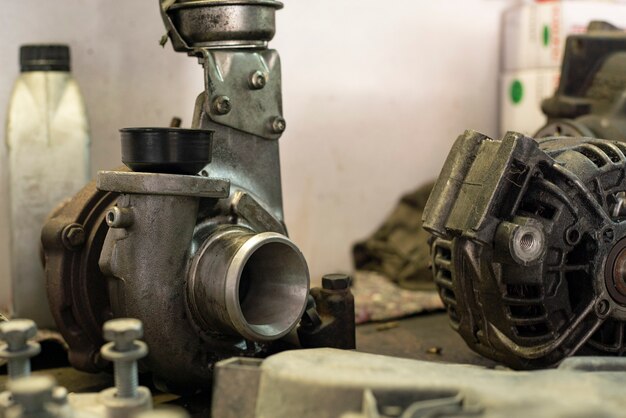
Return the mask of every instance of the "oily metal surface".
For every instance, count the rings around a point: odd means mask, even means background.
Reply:
[[[242,339],[225,338],[203,341],[188,320],[184,282],[186,276],[199,205],[199,198],[190,196],[124,194],[117,204],[120,209],[133,210],[133,224],[126,228],[111,228],[104,243],[99,262],[100,267],[108,281],[108,291],[115,317],[140,318],[144,325],[144,340],[150,345],[150,352],[144,363],[170,390],[177,391],[187,388],[202,388],[208,385],[211,374],[211,366],[215,360],[248,351],[245,344],[239,344]]]
[[[203,108],[209,118],[216,123],[233,127],[245,132],[267,139],[278,139],[286,128],[276,129],[274,122],[283,118],[282,99],[281,61],[277,51],[270,49],[242,50],[228,50],[204,48],[200,51],[205,73],[205,94]],[[264,78],[263,88],[250,87],[249,78],[258,71]],[[228,105],[224,109],[222,101],[226,100]],[[216,146],[219,140],[216,136]]]
[[[198,176],[155,173],[144,173],[120,171],[102,171],[97,174],[96,183],[99,190],[120,193],[151,195],[180,196],[191,196],[207,198],[227,198],[230,193],[230,181],[222,179],[208,178]]]
[[[279,53],[265,47],[273,34],[274,12],[282,5],[278,2],[258,1],[159,1],[166,27],[175,49],[201,59],[205,75],[205,88],[196,101],[191,130],[152,128],[140,130],[155,133],[166,142],[159,145],[157,162],[175,162],[176,173],[156,173],[163,167],[152,165],[149,172],[108,171],[98,173],[96,194],[116,196],[115,206],[101,205],[96,209],[101,228],[97,245],[89,245],[87,266],[57,251],[59,228],[73,228],[61,242],[66,246],[78,240],[79,225],[48,223],[44,249],[50,262],[49,281],[57,284],[54,295],[63,294],[70,280],[78,281],[77,288],[91,290],[92,276],[97,278],[93,293],[100,305],[77,302],[71,298],[60,298],[53,306],[60,322],[70,302],[73,317],[96,317],[89,323],[78,323],[79,338],[74,335],[73,321],[66,328],[72,363],[83,369],[97,371],[104,367],[94,348],[99,339],[102,316],[139,318],[145,326],[144,339],[151,349],[140,365],[152,373],[158,387],[181,394],[210,389],[214,363],[230,356],[260,357],[291,344],[280,339],[291,335],[306,306],[309,282],[307,263],[295,244],[287,238],[283,213],[278,139],[287,127],[283,117]],[[343,329],[351,334],[340,344],[353,348],[354,309],[348,309],[351,293],[346,288],[340,305],[325,310],[322,320],[312,328],[307,344],[334,343],[328,336]],[[214,133],[210,162],[207,153],[201,157],[208,163],[202,168],[189,152],[183,158],[175,158],[181,147],[170,147],[173,134],[205,135],[209,131]],[[220,231],[235,229],[246,231],[243,239],[218,237]],[[189,29],[198,44],[188,45],[180,36]],[[227,26],[213,14],[223,13],[230,20]],[[207,244],[219,241],[218,245],[205,252]],[[53,267],[65,261],[66,271]],[[80,203],[71,213],[81,211]]]
[[[624,330],[626,311],[622,303],[611,295],[606,277],[608,268],[613,275],[613,266],[607,265],[607,258],[626,233],[626,220],[620,210],[626,185],[626,147],[622,142],[580,138],[546,138],[538,141],[510,131],[502,140],[494,140],[475,132],[468,131],[459,137],[451,151],[425,210],[424,226],[435,236],[432,247],[433,276],[450,317],[450,322],[470,347],[485,356],[520,369],[552,366],[575,354],[620,355],[625,352]]]
[[[42,241],[46,279],[47,294],[53,316],[60,332],[70,347],[69,357],[72,365],[80,370],[95,372],[105,365],[99,354],[99,348],[104,342],[101,336],[101,326],[112,314],[104,276],[98,267],[98,260],[108,228],[105,221],[105,214],[116,202],[118,194],[98,190],[93,180],[70,200],[59,207],[45,223],[42,233]]]
[[[355,306],[354,297],[350,289],[350,277],[342,274],[330,274],[322,277],[322,288],[315,288],[311,290],[308,305],[301,323],[297,331],[300,343],[303,348],[331,347],[345,349],[354,349],[356,345],[355,323],[354,319]]]
[[[256,43],[260,41],[270,41],[275,35],[275,11],[282,7],[282,3],[271,1],[223,2],[209,1],[189,1],[174,3],[167,12],[181,36],[187,44],[196,47],[205,46],[226,41],[249,42]]]

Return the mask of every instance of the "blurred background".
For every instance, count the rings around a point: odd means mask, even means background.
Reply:
[[[374,232],[403,194],[436,177],[454,139],[468,127],[492,136],[499,135],[499,86],[504,79],[500,53],[503,11],[519,2],[500,0],[395,0],[391,3],[372,0],[286,0],[285,8],[278,13],[278,32],[271,46],[280,52],[283,64],[284,113],[289,127],[281,140],[283,188],[286,220],[292,239],[300,246],[309,262],[313,279],[327,272],[352,270],[351,245]],[[3,1],[0,17],[0,57],[0,127],[5,125],[5,108],[19,70],[18,47],[26,43],[68,43],[72,51],[72,71],[84,95],[91,126],[92,148],[92,173],[120,165],[119,128],[143,126],[167,126],[172,117],[179,116],[189,126],[195,99],[202,89],[202,69],[194,60],[158,44],[164,31],[155,0],[109,1],[101,0]],[[3,158],[0,189],[0,310],[8,302],[9,249],[6,165]]]
[[[351,244],[373,232],[395,204],[398,197],[437,174],[454,138],[467,127],[495,135],[497,123],[499,20],[506,1],[466,0],[396,0],[390,4],[372,0],[286,0],[285,8],[278,13],[278,32],[271,46],[279,50],[283,64],[284,107],[288,128],[281,140],[282,174],[286,219],[292,239],[302,248],[315,278],[326,272],[351,270]],[[164,31],[155,0],[110,1],[100,0],[23,0],[3,2],[0,20],[3,41],[0,46],[0,126],[4,126],[5,108],[19,70],[18,49],[23,43],[54,42],[70,44],[72,55],[72,71],[84,94],[92,133],[92,173],[120,165],[119,128],[138,126],[166,126],[174,115],[183,118],[183,127],[190,124],[195,98],[203,89],[201,68],[194,60],[158,44]],[[8,204],[3,197],[0,218],[0,277],[8,277]],[[7,196],[5,179],[0,196]],[[7,288],[0,288],[0,295],[8,295]]]

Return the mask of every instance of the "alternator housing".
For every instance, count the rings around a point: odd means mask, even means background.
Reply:
[[[466,131],[455,143],[425,209],[424,227],[433,234],[432,251],[433,274],[453,327],[475,351],[515,368],[534,368],[550,366],[575,353],[584,354],[621,355],[624,351],[624,325],[626,318],[626,212],[623,208],[626,195],[626,143],[585,138],[547,138],[538,141],[510,131],[502,140],[494,140],[473,131]]]

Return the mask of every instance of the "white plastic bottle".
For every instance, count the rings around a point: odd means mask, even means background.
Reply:
[[[70,47],[63,45],[27,45],[20,49],[21,74],[16,82],[9,105],[5,137],[8,151],[10,203],[12,316],[33,319],[42,328],[54,327],[47,299],[44,273],[40,258],[40,235],[44,221],[51,211],[63,200],[73,195],[88,182],[90,175],[90,144],[88,123],[83,99],[77,85],[70,72]]]

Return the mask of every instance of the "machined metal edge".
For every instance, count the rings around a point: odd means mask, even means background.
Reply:
[[[305,310],[310,280],[306,260],[298,247],[284,235],[273,232],[265,232],[255,235],[246,241],[236,252],[228,269],[225,284],[225,296],[226,308],[234,326],[241,335],[248,339],[267,342],[281,338],[293,330],[298,324]],[[305,272],[306,290],[300,309],[292,313],[289,325],[283,327],[278,332],[268,333],[267,325],[275,326],[275,324],[260,325],[248,322],[243,312],[240,299],[240,282],[248,261],[257,250],[270,243],[278,243],[284,245],[290,249],[304,268]]]
[[[98,189],[101,190],[121,193],[178,196],[188,196],[210,198],[227,198],[230,193],[230,180],[208,178],[197,176],[151,173],[109,171],[100,171],[97,176],[96,184]]]
[[[293,330],[298,323],[306,307],[306,298],[310,284],[310,278],[306,261],[297,246],[284,235],[272,232],[257,233],[242,226],[232,226],[215,232],[205,241],[193,259],[188,273],[186,294],[187,308],[194,328],[209,337],[225,332],[233,336],[237,335],[249,340],[259,342],[270,342],[281,338]],[[303,273],[301,283],[303,291],[301,307],[297,301],[298,295],[293,294],[287,300],[279,299],[284,303],[292,303],[283,315],[288,315],[283,324],[272,321],[262,325],[254,321],[250,322],[241,305],[240,285],[244,271],[254,253],[264,247],[272,244],[280,244],[289,249],[291,257],[283,261],[290,268],[301,268]],[[207,305],[206,295],[211,295],[209,305]],[[209,281],[205,281],[207,277],[211,277]]]
[[[285,6],[282,2],[270,0],[207,0],[193,1],[194,0],[180,3],[175,3],[166,10],[172,10],[197,7],[204,7],[238,5],[267,6],[276,8],[277,10],[281,9]]]

